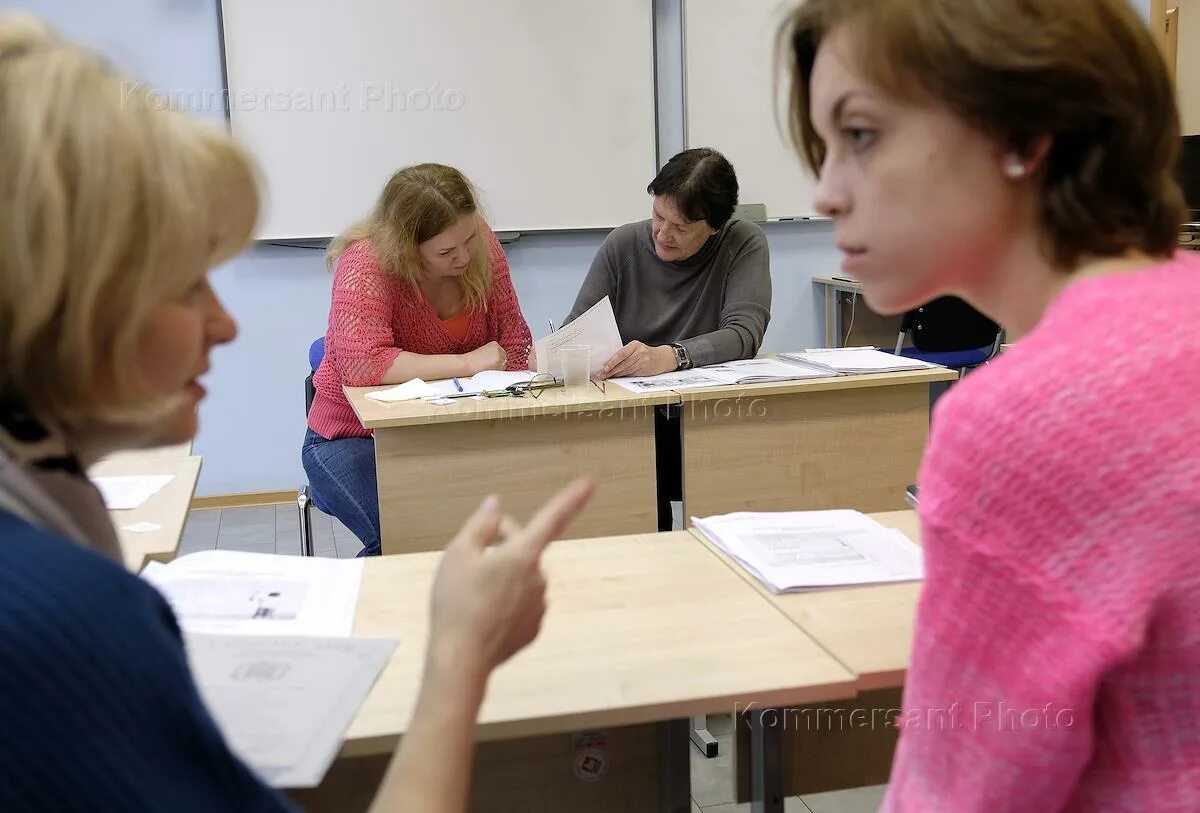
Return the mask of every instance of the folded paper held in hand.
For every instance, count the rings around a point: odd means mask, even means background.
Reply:
[[[590,348],[590,376],[594,377],[600,374],[606,361],[624,346],[617,324],[610,299],[606,296],[573,321],[535,343],[537,370],[539,374],[552,374],[559,378],[562,374],[558,356],[560,348],[567,346],[586,346]]]

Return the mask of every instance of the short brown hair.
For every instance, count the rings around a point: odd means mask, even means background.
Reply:
[[[1042,167],[1042,223],[1050,243],[1048,254],[1060,265],[1070,269],[1086,256],[1116,256],[1134,248],[1152,256],[1167,256],[1175,250],[1184,213],[1183,197],[1173,176],[1181,137],[1173,87],[1160,52],[1127,0],[806,0],[781,28],[778,48],[790,67],[789,120],[793,142],[818,175],[826,148],[814,128],[809,107],[812,70],[822,40],[838,26],[853,25],[858,70],[869,80],[900,98],[936,101],[1002,145],[1024,154],[1040,137],[1049,136],[1052,144]]]
[[[128,87],[98,56],[62,41],[48,26],[27,14],[0,12],[0,273],[0,399],[21,402],[38,417],[62,426],[97,420],[128,421],[175,406],[148,393],[133,362],[149,315],[157,305],[186,293],[210,267],[238,254],[251,239],[259,202],[255,172],[249,157],[216,127],[164,108],[142,87]]]
[[[481,212],[475,187],[458,169],[441,164],[427,163],[401,168],[389,178],[371,215],[350,227],[331,242],[326,254],[327,264],[332,270],[343,252],[361,239],[369,241],[373,255],[385,273],[414,284],[420,279],[420,261],[417,246],[441,233],[463,215],[475,215],[480,220],[480,232],[476,238],[467,270],[461,278],[462,292],[466,305],[471,308],[485,308],[491,285],[491,246]]]
[[[737,205],[739,189],[736,174],[732,165],[720,152],[711,148],[692,148],[675,155],[663,167],[647,187],[647,193],[656,196],[667,196],[675,202],[684,217],[693,222],[703,220],[712,228],[718,230],[724,227],[732,217]]]

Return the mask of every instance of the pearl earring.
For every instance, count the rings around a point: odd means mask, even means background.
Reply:
[[[1011,179],[1016,180],[1023,178],[1027,171],[1025,164],[1018,156],[1009,156],[1006,162],[1004,169],[1006,176]]]

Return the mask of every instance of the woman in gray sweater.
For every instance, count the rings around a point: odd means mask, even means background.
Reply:
[[[652,218],[620,227],[611,232],[598,252],[564,324],[568,323],[606,296],[610,296],[625,347],[605,363],[604,377],[644,376],[756,356],[770,318],[771,284],[768,243],[762,229],[752,222],[732,218],[738,197],[738,182],[732,165],[718,152],[708,147],[686,150],[672,158],[647,187],[653,197]]]
[[[624,347],[604,363],[603,377],[646,376],[756,356],[770,319],[771,287],[768,244],[762,229],[752,222],[731,218],[738,201],[738,182],[732,165],[716,150],[697,147],[674,156],[646,188],[653,198],[651,219],[621,226],[610,234],[598,252],[564,324],[570,322],[606,296],[611,299]],[[656,439],[659,529],[672,528],[671,501],[681,499],[681,439],[677,408],[660,407],[656,415]]]

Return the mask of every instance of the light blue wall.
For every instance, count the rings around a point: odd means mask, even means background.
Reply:
[[[257,245],[214,275],[215,286],[241,327],[238,342],[215,352],[195,448],[205,458],[198,493],[206,495],[296,488],[304,478],[297,454],[304,429],[303,387],[308,343],[323,332],[328,309],[330,280],[318,250]],[[100,48],[126,71],[160,89],[217,90],[222,86],[215,0],[109,0],[101,4],[75,0],[19,0],[13,4],[44,16],[73,38]],[[811,275],[834,272],[838,264],[830,224],[768,224],[774,286],[773,319],[766,338],[766,350],[779,350],[815,345],[821,337],[820,310],[813,297]],[[547,317],[559,321],[568,310],[589,263],[604,237],[603,232],[531,234],[506,247],[523,310],[536,337],[545,334]],[[660,0],[657,4],[660,154],[667,158],[682,147],[682,78],[679,59],[680,23],[679,0]],[[220,117],[221,110],[209,110],[206,115]]]

